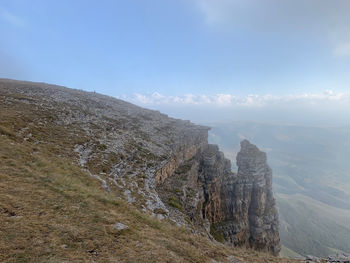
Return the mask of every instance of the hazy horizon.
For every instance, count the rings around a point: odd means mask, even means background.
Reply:
[[[106,191],[114,190],[129,202],[134,202],[160,219],[169,216],[165,203],[172,207],[176,219],[182,213],[190,211],[179,223],[195,229],[197,217],[211,239],[220,233],[220,239],[257,248],[263,247],[262,242],[277,255],[281,236],[282,256],[315,255],[325,257],[337,252],[350,252],[350,165],[348,161],[350,144],[350,0],[103,0],[97,1],[75,0],[1,0],[0,5],[0,78],[48,83],[106,95],[166,114],[171,117],[211,126],[209,133],[183,121],[175,121],[159,114],[90,93],[58,89],[48,90],[48,86],[2,80],[3,97],[0,135],[4,142],[2,162],[7,165],[3,178],[10,178],[7,171],[16,171],[12,184],[17,187],[19,175],[23,176],[24,201],[31,201],[26,192],[43,194],[30,188],[41,181],[41,188],[61,195],[61,188],[47,187],[54,183],[74,184],[79,169],[101,181]],[[107,231],[104,213],[117,203],[90,193],[95,185],[84,179],[84,183],[75,185],[80,195],[71,195],[73,187],[65,188],[68,207],[74,207],[72,201],[97,198],[101,214],[89,212],[92,225],[100,217],[104,232],[91,232],[88,224],[78,224],[101,239],[101,245],[89,247],[96,239],[89,239],[86,247],[79,245],[90,259],[102,259]],[[166,242],[163,227],[156,228],[162,231],[161,239],[148,242],[144,249],[151,252],[149,244],[154,243],[157,251],[161,248],[178,253],[178,244],[183,244],[184,239],[175,243]],[[242,173],[233,174],[227,161],[216,147],[210,147],[208,143],[216,144],[234,166],[237,153],[242,150]],[[71,250],[70,240],[53,242],[68,254]],[[111,235],[109,244],[118,245],[129,232],[119,238],[120,233]],[[260,153],[250,144],[239,146],[241,139],[248,139],[267,155]],[[11,218],[18,216],[5,206],[3,216]],[[164,204],[157,192],[161,183],[173,188],[159,188],[164,194]],[[33,238],[33,231],[25,225],[26,220],[17,220]],[[79,228],[72,227],[72,240],[82,242],[76,238]],[[61,215],[60,211],[50,204],[47,209]],[[73,180],[60,179],[60,170]],[[195,261],[190,251],[180,252]],[[271,174],[266,161],[273,169],[273,191]],[[135,213],[127,223],[137,221]],[[135,235],[134,226],[130,225],[130,234]],[[145,232],[154,228],[148,222]],[[279,208],[280,224],[278,218],[275,205]],[[79,167],[73,166],[75,161],[81,162]],[[145,198],[145,203],[139,202],[138,197]],[[251,237],[259,236],[257,244]],[[54,179],[49,178],[48,166]],[[235,221],[247,217],[243,223]],[[9,186],[9,197],[14,193]],[[258,207],[256,199],[263,200]],[[276,201],[271,196],[275,191]],[[39,212],[43,208],[34,206]],[[114,255],[115,247],[109,251]],[[16,245],[12,251],[19,251]]]
[[[242,120],[298,124],[302,125],[343,126],[350,122],[350,38],[347,33],[350,28],[350,2],[345,0],[278,1],[238,0],[195,0],[166,1],[154,0],[149,2],[137,1],[42,1],[5,0],[0,3],[0,31],[2,35],[0,46],[0,77],[45,82],[90,91],[94,91],[123,99],[144,107],[159,110],[174,117],[188,119],[198,123],[216,121]]]
[[[347,104],[340,105],[336,102],[321,100],[314,102],[302,101],[297,103],[295,100],[289,101],[283,101],[276,103],[270,103],[268,102],[263,105],[238,105],[233,103],[223,106],[219,106],[205,103],[201,104],[174,104],[161,103],[157,104],[149,103],[141,103],[137,100],[125,98],[121,98],[140,106],[151,109],[158,110],[163,113],[167,114],[172,117],[189,120],[199,124],[224,122],[243,121],[276,124],[329,127],[341,127],[350,125],[350,112]]]

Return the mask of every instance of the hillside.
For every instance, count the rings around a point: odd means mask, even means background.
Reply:
[[[221,217],[232,220],[233,215],[226,214],[220,195],[215,195],[219,189],[224,194],[238,183],[243,186],[244,168],[237,178],[223,170],[224,176],[231,176],[232,186],[224,185],[220,178],[216,179],[208,172],[212,167],[212,159],[206,155],[205,169],[202,165],[202,155],[192,155],[200,149],[207,149],[206,139],[208,128],[172,118],[155,111],[146,110],[125,102],[101,95],[40,83],[0,80],[0,262],[206,262],[296,262],[296,260],[282,259],[244,247],[233,247],[224,235],[224,244],[214,240],[213,236],[203,230],[197,218],[202,212],[192,218],[187,215],[184,199],[164,198],[158,194],[160,183],[176,175],[189,181],[188,166],[192,171],[199,164],[205,180],[212,180],[204,183],[210,196],[196,199],[196,204],[200,204],[205,215],[213,215],[206,220],[217,220],[216,229],[209,230],[216,239],[220,239]],[[256,249],[268,251],[259,240],[259,236],[238,236],[238,240],[247,246],[254,245]],[[262,153],[246,142],[245,147],[259,156],[262,167],[266,170]],[[228,164],[216,148],[212,148],[214,156],[218,158],[214,164]],[[251,158],[242,151],[242,164],[250,169]],[[260,194],[270,193],[269,185],[260,182],[264,188],[257,188]],[[258,199],[253,199],[252,204],[266,206]],[[249,229],[251,217],[243,219]],[[174,196],[182,197],[175,187]],[[259,214],[254,211],[254,218],[259,221]],[[202,191],[199,187],[197,192],[192,192],[197,196]],[[250,189],[252,196],[259,196],[254,194],[255,189]],[[249,238],[254,243],[247,243],[245,238]],[[256,184],[252,176],[250,184]],[[182,193],[189,197],[187,190]],[[206,199],[212,196],[217,199]],[[263,176],[270,176],[268,172]]]
[[[310,127],[291,125],[284,125],[249,122],[213,123],[210,133],[210,141],[219,145],[230,159],[234,160],[241,139],[246,138],[260,145],[268,154],[270,164],[274,172],[274,188],[280,215],[280,232],[282,245],[300,254],[305,255],[311,254],[325,257],[338,251],[350,252],[350,166],[347,160],[350,153],[350,129],[346,127]],[[282,248],[282,252],[288,250]]]
[[[349,252],[349,241],[350,231],[349,227],[350,211],[333,207],[301,194],[292,195],[278,194],[276,198],[281,217],[280,230],[282,239],[285,246],[304,255],[312,254],[325,257],[341,251]]]

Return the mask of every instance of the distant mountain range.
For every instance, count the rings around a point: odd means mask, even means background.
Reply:
[[[335,128],[331,127],[310,127],[291,125],[283,125],[252,122],[228,122],[226,123],[205,123],[212,128],[209,134],[209,141],[218,145],[233,162],[233,169],[235,169],[235,156],[239,148],[239,141],[245,138],[260,146],[268,154],[268,162],[273,169],[274,177],[274,189],[280,213],[280,227],[281,241],[284,246],[282,253],[292,256],[299,254],[304,255],[310,254],[320,256],[326,256],[335,252],[343,251],[350,252],[350,164],[349,160],[350,152],[350,127]]]

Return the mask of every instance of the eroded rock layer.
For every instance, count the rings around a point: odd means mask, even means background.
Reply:
[[[221,233],[225,239],[236,245],[246,246],[251,248],[270,252],[273,254],[278,254],[280,250],[278,227],[278,214],[275,205],[272,189],[272,172],[266,161],[266,154],[250,143],[245,139],[241,144],[241,150],[237,156],[238,174],[233,174],[227,171],[227,163],[223,164],[224,175],[221,181],[222,185],[221,196],[221,204],[220,208],[215,208],[214,211],[219,211],[219,216],[212,212],[206,212],[212,210],[210,204],[207,208],[205,214],[213,224],[213,228]],[[212,203],[209,199],[208,204]]]
[[[160,218],[169,218],[178,224],[190,227],[196,232],[211,233],[210,237],[233,244],[270,252],[276,255],[280,250],[278,230],[278,219],[271,187],[272,173],[266,162],[266,154],[247,141],[242,141],[241,150],[237,157],[238,173],[232,173],[230,163],[219,150],[217,146],[208,144],[208,127],[195,125],[189,122],[171,118],[159,112],[144,109],[120,100],[94,93],[90,93],[47,84],[0,79],[0,99],[3,109],[1,119],[3,124],[12,128],[13,134],[2,128],[0,135],[9,134],[18,140],[31,143],[39,147],[50,147],[59,155],[75,161],[91,176],[101,181],[102,187],[107,191],[114,191],[133,205]],[[6,115],[9,111],[16,113],[16,122],[12,122],[14,116]],[[57,135],[65,133],[64,139]]]
[[[272,172],[267,163],[265,153],[260,151],[257,147],[246,140],[241,142],[241,150],[237,156],[238,173],[231,172],[231,162],[225,158],[223,153],[219,151],[218,146],[209,144],[199,147],[195,156],[181,164],[172,176],[168,176],[164,182],[157,187],[163,201],[170,203],[170,217],[180,218],[177,214],[179,209],[186,214],[193,225],[205,228],[216,240],[228,242],[236,246],[242,246],[268,252],[277,255],[280,250],[280,244],[278,228],[278,215],[272,190]],[[171,209],[173,205],[176,209]]]

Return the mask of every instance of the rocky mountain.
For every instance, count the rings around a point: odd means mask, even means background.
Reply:
[[[213,128],[209,131],[209,142],[218,144],[222,150],[232,161],[233,166],[236,166],[236,154],[240,149],[239,144],[242,139],[246,138],[257,144],[268,154],[269,162],[274,172],[273,187],[279,212],[280,224],[280,233],[282,248],[282,254],[290,256],[305,255],[312,255],[320,257],[326,257],[337,252],[350,253],[350,212],[349,208],[350,200],[350,167],[347,159],[350,153],[350,127],[311,127],[286,124],[274,124],[242,121],[240,122],[214,123],[209,125]]]
[[[255,146],[244,140],[241,144],[241,150],[237,157],[239,169],[237,175],[231,171],[231,162],[225,158],[216,145],[205,144],[200,148],[182,164],[165,178],[157,188],[164,203],[169,200],[176,203],[172,205],[188,215],[191,221],[200,226],[206,226],[208,231],[219,241],[226,241],[236,246],[242,246],[272,253],[278,255],[280,248],[278,228],[278,216],[272,191],[272,173],[266,162],[266,154],[262,152]]]
[[[237,157],[238,172],[233,174],[230,163],[216,145],[208,144],[208,127],[195,125],[187,121],[177,120],[155,111],[148,110],[108,96],[40,83],[0,80],[0,134],[2,149],[8,149],[1,153],[2,198],[0,204],[0,221],[9,231],[20,226],[28,230],[20,240],[25,243],[31,239],[25,235],[32,233],[39,243],[46,239],[55,228],[59,245],[66,236],[57,231],[58,219],[69,218],[64,229],[69,229],[78,225],[76,233],[85,228],[75,218],[83,217],[86,225],[96,222],[92,228],[99,227],[98,222],[104,227],[106,237],[115,238],[121,242],[120,231],[124,232],[125,247],[135,244],[134,251],[147,240],[153,244],[159,242],[158,237],[151,242],[148,236],[134,238],[142,232],[128,232],[126,222],[112,223],[111,218],[119,217],[138,226],[140,220],[152,228],[149,233],[163,229],[161,241],[164,250],[172,252],[174,260],[183,249],[188,253],[186,245],[182,248],[173,245],[171,237],[167,238],[165,225],[175,223],[178,229],[190,230],[192,234],[201,236],[213,244],[207,247],[216,246],[214,239],[226,244],[278,255],[280,248],[278,226],[278,216],[272,191],[272,172],[266,161],[266,154],[246,140],[241,142],[241,149]],[[63,258],[67,257],[67,242],[73,247],[79,242],[79,250],[89,239],[88,255],[101,260],[102,255],[117,256],[101,247],[95,247],[89,243],[103,235],[74,234],[69,232],[68,236],[75,236],[56,248]],[[169,262],[183,262],[182,260],[194,262],[205,262],[219,258],[221,262],[239,262],[223,252],[219,255],[214,255],[190,261],[186,256]],[[2,234],[0,239],[11,235],[12,242],[1,240],[0,248],[15,253],[19,238],[7,232]],[[60,200],[70,205],[62,207],[59,203],[43,209],[39,196],[35,203],[31,203],[38,193],[49,196],[47,200]],[[46,224],[51,231],[29,226],[37,225],[36,216],[45,218],[45,214],[50,214]],[[84,205],[90,212],[80,213],[82,195],[92,202]],[[91,193],[91,187],[96,181],[100,183],[102,192],[96,189]],[[112,206],[116,203],[128,208],[122,213]],[[66,213],[48,212],[54,207],[61,207]],[[91,214],[97,214],[92,219],[87,219]],[[79,204],[71,204],[75,200],[80,200]],[[16,190],[21,184],[22,193]],[[71,199],[70,194],[80,196]],[[76,212],[68,212],[73,206]],[[15,221],[24,216],[26,220]],[[259,262],[259,258],[251,261],[246,262]],[[70,213],[77,215],[70,219]],[[192,241],[190,247],[198,241]],[[34,187],[44,186],[38,190]],[[113,262],[104,258],[105,262]]]

